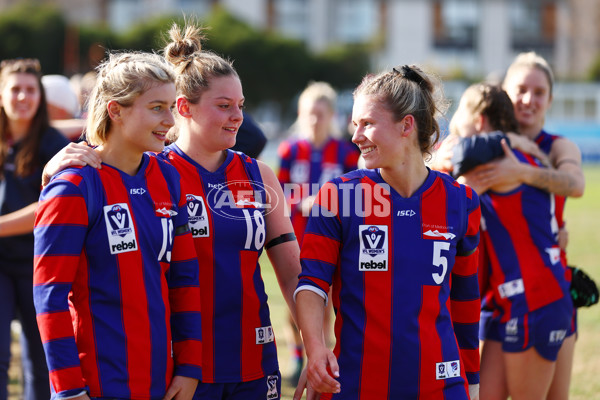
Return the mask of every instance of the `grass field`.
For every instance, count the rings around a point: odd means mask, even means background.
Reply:
[[[596,282],[600,284],[600,231],[597,222],[600,226],[600,166],[589,166],[584,169],[587,184],[585,194],[582,198],[567,200],[566,219],[570,237],[568,251],[569,263],[583,268]],[[600,379],[596,376],[600,369],[600,304],[590,308],[579,309],[579,333],[575,355],[571,389],[571,400],[584,400],[600,399]],[[285,304],[280,293],[275,276],[267,258],[263,256],[262,263],[263,278],[266,284],[274,329],[276,334],[281,371],[285,378],[290,372],[289,358],[290,354],[285,335],[287,317]],[[10,374],[9,400],[18,400],[22,392],[18,357],[13,357]],[[286,384],[284,378],[283,399],[292,399],[293,389]],[[18,345],[14,342],[13,350],[18,353]]]

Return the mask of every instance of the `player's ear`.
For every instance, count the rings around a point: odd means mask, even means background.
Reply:
[[[192,117],[192,113],[190,109],[190,104],[191,104],[188,99],[182,96],[178,97],[176,102],[177,110],[182,117],[186,118],[190,118]]]

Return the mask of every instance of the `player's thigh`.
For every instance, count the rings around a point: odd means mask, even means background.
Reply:
[[[480,376],[480,400],[506,400],[508,396],[505,372],[504,358],[501,341],[488,340],[482,341]]]
[[[534,347],[530,347],[528,350],[521,352],[504,352],[504,360],[508,390],[512,400],[545,400],[550,387],[555,368],[555,362],[542,357]]]
[[[574,353],[576,338],[576,334],[574,334],[565,339],[559,351],[552,381],[547,398],[547,400],[567,400],[569,397],[569,393],[572,370]]]

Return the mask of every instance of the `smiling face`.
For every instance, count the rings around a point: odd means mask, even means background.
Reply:
[[[229,76],[212,78],[209,89],[203,92],[197,104],[190,104],[189,108],[193,122],[190,132],[194,137],[193,142],[209,152],[218,152],[233,147],[236,142],[236,136],[243,119],[244,99],[241,82],[237,76]]]
[[[41,99],[41,92],[38,80],[36,76],[32,74],[19,72],[9,74],[5,77],[0,94],[0,104],[5,111],[7,118],[11,121],[19,123],[31,123],[39,107]]]
[[[352,140],[359,148],[367,169],[393,167],[398,161],[398,155],[401,154],[401,142],[400,138],[403,131],[404,119],[395,122],[392,112],[386,109],[384,105],[377,99],[371,96],[360,94],[355,98],[352,116],[352,122],[355,128]]]
[[[537,135],[543,127],[546,112],[550,107],[552,99],[550,85],[546,74],[539,68],[523,66],[514,70],[506,77],[503,87],[508,94],[514,106],[515,115],[517,119],[521,133],[525,134],[531,137]]]
[[[121,151],[129,151],[134,155],[140,155],[146,151],[159,152],[163,150],[167,132],[174,124],[173,110],[176,97],[176,91],[174,83],[160,83],[137,97],[131,106],[126,107],[120,106],[120,122],[122,126],[121,134],[118,138]],[[109,140],[113,139],[109,135]]]

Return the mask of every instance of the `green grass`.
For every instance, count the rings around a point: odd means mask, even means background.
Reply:
[[[584,170],[586,178],[586,188],[584,196],[578,199],[568,199],[565,213],[569,234],[568,257],[570,264],[579,266],[589,274],[600,285],[600,166],[587,166]],[[579,310],[579,334],[575,350],[570,399],[575,400],[600,399],[600,380],[597,376],[600,369],[600,304],[589,308],[584,308]],[[262,265],[263,276],[267,289],[273,324],[276,334],[281,371],[284,376],[288,373],[290,352],[284,334],[287,318],[285,305],[280,292],[272,269],[267,258],[263,256]],[[291,399],[293,389],[284,385],[282,398]]]

